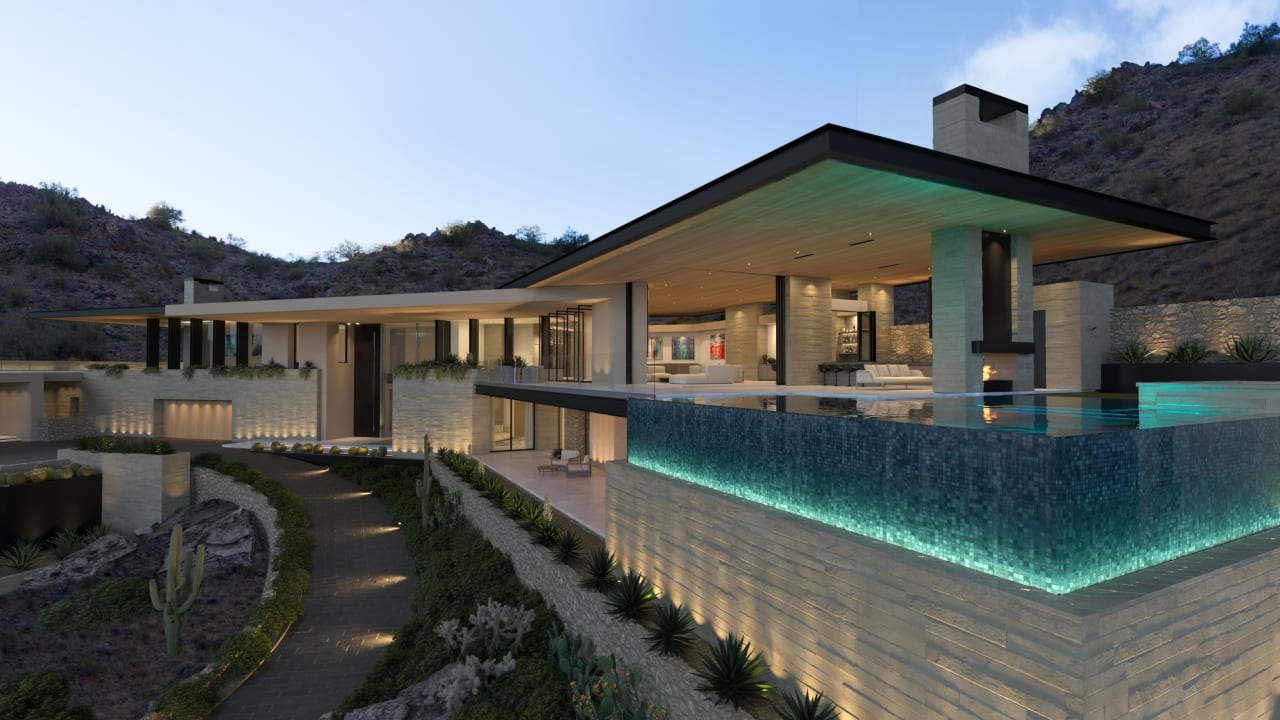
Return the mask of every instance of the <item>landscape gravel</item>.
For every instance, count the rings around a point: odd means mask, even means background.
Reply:
[[[439,461],[432,458],[432,470],[444,487],[461,493],[463,513],[498,549],[510,558],[521,581],[541,593],[563,621],[568,632],[585,636],[594,641],[598,654],[614,654],[622,668],[640,670],[639,694],[642,698],[666,708],[669,720],[751,720],[751,716],[728,705],[716,705],[712,696],[695,689],[700,682],[685,662],[649,651],[643,628],[637,624],[617,619],[608,614],[601,594],[577,587],[578,576],[572,569],[557,561],[547,549],[530,542],[529,535]]]

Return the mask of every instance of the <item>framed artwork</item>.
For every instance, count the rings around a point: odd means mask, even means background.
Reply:
[[[710,346],[709,355],[711,359],[719,359],[723,360],[725,357],[725,337],[724,333],[713,333],[710,337]]]
[[[648,338],[648,356],[649,360],[660,360],[662,355],[662,349],[663,343],[661,338]]]
[[[673,339],[672,346],[672,360],[695,360],[693,339],[687,336],[680,336]]]

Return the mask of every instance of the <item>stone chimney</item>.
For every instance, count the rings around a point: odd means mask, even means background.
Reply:
[[[215,302],[222,302],[229,301],[230,297],[221,281],[194,277],[184,279],[184,304]]]
[[[1029,138],[1028,109],[1026,105],[969,85],[961,85],[935,97],[933,101],[933,146],[935,150],[1025,173],[1029,171]]]

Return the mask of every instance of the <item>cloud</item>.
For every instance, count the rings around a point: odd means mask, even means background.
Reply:
[[[947,78],[947,87],[968,83],[1027,104],[1032,121],[1038,117],[1042,109],[1070,99],[1075,90],[1081,87],[1085,78],[1103,67],[1105,58],[1115,45],[1102,28],[1087,25],[1079,20],[1065,18],[1040,26],[1024,25],[1016,31],[987,43],[963,62],[960,69]]]
[[[1280,13],[1280,0],[1111,0],[1111,6],[1123,16],[1117,28],[1136,41],[1124,48],[1131,57],[1120,57],[1122,61],[1167,63],[1173,61],[1182,47],[1202,37],[1219,44],[1224,51],[1238,38],[1245,22],[1265,24],[1276,20]]]

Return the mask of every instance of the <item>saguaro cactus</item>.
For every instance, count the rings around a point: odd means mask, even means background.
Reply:
[[[154,608],[163,613],[167,655],[177,655],[179,639],[186,622],[187,615],[195,600],[203,578],[205,555],[205,545],[200,543],[195,554],[189,553],[183,554],[183,528],[178,523],[172,530],[167,562],[167,571],[165,581],[165,598],[161,601],[157,580],[154,576],[149,583],[150,597]]]

